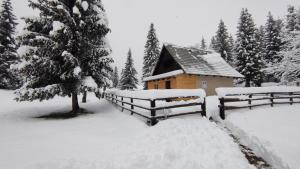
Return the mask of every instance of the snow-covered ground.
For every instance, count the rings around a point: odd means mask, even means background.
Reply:
[[[257,154],[261,156],[270,163],[274,166],[278,168],[283,168],[300,169],[300,131],[299,133],[300,125],[300,104],[296,104],[292,106],[288,105],[277,105],[272,108],[268,106],[258,108],[254,108],[253,110],[246,109],[242,109],[228,112],[226,118],[225,125],[233,131],[237,135],[240,137],[242,142],[246,145],[253,149]]]
[[[120,169],[202,169],[253,169],[254,167],[249,165],[247,161],[231,137],[229,136],[215,124],[198,115],[172,119],[161,122],[154,127],[149,127],[142,120],[138,119],[134,116],[130,116],[128,112],[121,112],[105,100],[98,100],[91,94],[88,95],[88,104],[81,104],[81,107],[96,113],[65,120],[55,120],[35,119],[36,116],[48,114],[52,112],[62,112],[70,109],[70,98],[58,98],[45,102],[17,103],[12,101],[13,95],[11,91],[0,90],[0,169]]]

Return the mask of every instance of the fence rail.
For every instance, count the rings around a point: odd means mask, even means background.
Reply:
[[[224,121],[225,117],[225,111],[228,110],[232,110],[236,109],[247,108],[251,109],[254,107],[270,105],[272,107],[277,104],[288,104],[292,105],[295,103],[300,103],[300,100],[294,100],[296,99],[300,99],[300,92],[271,92],[267,93],[250,93],[244,94],[246,93],[240,94],[227,94],[225,97],[219,98],[220,103],[219,107],[220,113],[219,111],[220,116]],[[246,106],[242,104],[238,105],[227,105],[225,104],[232,103],[238,103],[241,102],[247,102]],[[263,102],[259,103],[254,101],[269,101],[267,102]],[[288,101],[281,101],[279,100],[284,100],[286,99]]]
[[[172,100],[187,98],[198,98],[194,96],[188,97],[170,97],[164,98],[150,99],[138,98],[122,96],[119,96],[115,94],[109,93],[105,93],[104,95],[106,99],[107,100],[119,107],[120,107],[122,111],[126,110],[132,113],[131,114],[131,115],[135,114],[143,118],[147,119],[151,126],[155,125],[158,121],[158,120],[167,118],[171,117],[187,115],[194,114],[201,114],[202,116],[206,116],[206,107],[205,98],[203,102],[195,102],[191,103],[191,102],[182,103],[174,105],[158,106],[156,105],[157,101],[161,101],[165,100],[166,102]],[[178,113],[174,114],[162,115],[157,115],[157,111],[160,110],[165,110],[184,107],[189,107],[192,106],[200,106],[201,110],[192,112]],[[149,107],[147,106],[136,104],[136,101],[145,101],[149,102]],[[149,111],[147,115],[143,113],[136,109],[134,108],[138,108]],[[130,101],[125,101],[124,99],[128,99]],[[129,105],[130,106],[125,106],[125,105]]]

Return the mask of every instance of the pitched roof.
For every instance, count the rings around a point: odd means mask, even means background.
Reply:
[[[176,45],[170,44],[164,44],[164,46],[175,60],[187,74],[206,75],[216,76],[233,77],[240,78],[245,77],[237,71],[224,60],[220,55],[220,54],[208,51],[205,51],[193,48],[181,47]]]

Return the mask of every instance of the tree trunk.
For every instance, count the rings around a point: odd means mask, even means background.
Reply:
[[[246,79],[245,83],[245,87],[250,87],[250,80],[248,79]]]
[[[78,97],[76,92],[72,92],[72,113],[76,114],[76,112],[77,114],[79,110]]]
[[[87,101],[87,91],[84,91],[82,99],[82,103],[86,103]]]

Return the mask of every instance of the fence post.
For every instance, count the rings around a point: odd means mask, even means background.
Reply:
[[[114,102],[114,94],[111,94],[111,99],[113,105]]]
[[[115,96],[116,100],[115,98],[116,104],[117,106],[118,104],[118,96],[117,95]]]
[[[132,104],[131,106],[132,111],[134,108],[133,103],[133,98],[130,98],[131,104]],[[133,115],[133,110],[132,112],[131,110],[131,115]]]
[[[207,117],[206,116],[206,100],[204,97],[204,100],[202,104],[201,103],[202,115],[203,116]]]
[[[294,104],[293,103],[293,100],[292,95],[293,97],[293,92],[290,92],[289,95],[291,97],[290,100],[290,105]]]
[[[220,99],[220,116],[222,120],[225,120],[225,109],[224,98],[220,98],[219,101]]]
[[[271,100],[271,107],[275,106],[274,105],[274,93],[271,93],[270,97],[271,96],[270,102]]]
[[[156,114],[155,106],[156,108],[155,100],[151,100],[150,102],[151,106],[151,118],[150,125],[153,126],[157,123]]]
[[[121,98],[122,104],[121,102],[122,106],[122,113],[124,111],[124,107],[123,109],[124,103],[123,101],[124,99],[123,95]]]
[[[251,101],[252,97],[252,93],[251,95],[250,93],[248,103],[250,107],[249,106],[250,110],[252,109],[251,105],[252,103],[252,99]]]

